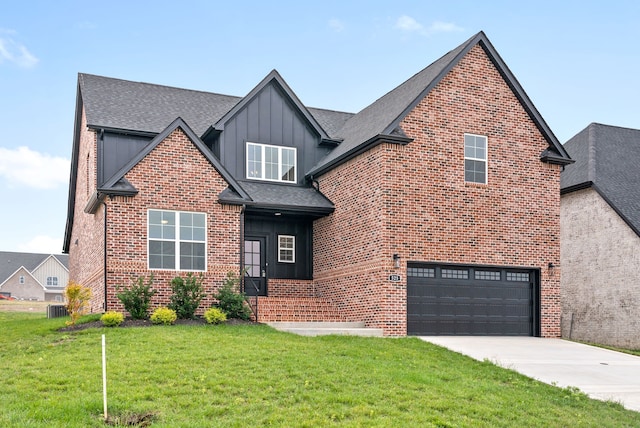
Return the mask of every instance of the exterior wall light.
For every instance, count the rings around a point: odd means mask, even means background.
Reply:
[[[399,254],[393,254],[394,268],[399,268],[400,266],[400,258]]]

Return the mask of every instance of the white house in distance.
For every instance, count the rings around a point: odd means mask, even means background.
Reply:
[[[24,300],[64,302],[63,292],[69,280],[68,261],[68,255],[62,255],[12,252],[0,252],[0,294],[9,297]]]

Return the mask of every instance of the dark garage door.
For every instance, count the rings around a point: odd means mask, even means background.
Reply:
[[[409,263],[407,271],[407,331],[409,335],[496,335],[527,336],[538,335],[537,306],[537,270],[469,266]]]

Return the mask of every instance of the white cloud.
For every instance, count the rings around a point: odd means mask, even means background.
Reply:
[[[409,16],[404,15],[399,17],[396,23],[395,27],[399,29],[404,31],[411,32],[415,31],[420,32],[424,30],[423,26],[419,23],[413,18]]]
[[[8,149],[0,147],[0,177],[3,177],[11,187],[24,186],[40,189],[53,189],[68,183],[69,177],[70,160],[60,157],[56,157],[31,150],[27,147],[22,146],[15,149]]]
[[[21,252],[39,253],[52,254],[60,254],[62,251],[63,243],[62,239],[55,238],[48,236],[42,235],[38,235],[33,238],[27,242],[18,246],[18,250]]]
[[[340,32],[344,30],[345,26],[345,25],[341,20],[334,18],[333,18],[329,20],[328,24],[330,28],[336,32]]]
[[[427,28],[412,17],[406,15],[402,15],[397,20],[395,24],[395,28],[408,33],[417,33],[424,36],[428,36],[437,33],[460,31],[464,29],[454,24],[440,21],[435,21]]]
[[[23,45],[15,41],[9,37],[0,37],[0,64],[6,61],[7,62],[13,63],[23,68],[32,68],[40,61]],[[6,34],[10,32],[7,31],[2,31]]]

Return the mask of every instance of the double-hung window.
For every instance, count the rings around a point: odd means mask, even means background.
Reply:
[[[487,183],[487,138],[488,137],[470,134],[464,134],[465,176],[465,182],[485,184]]]
[[[48,287],[49,286],[58,286],[58,277],[47,277],[46,282]]]
[[[285,263],[295,263],[295,236],[285,235],[278,235],[278,262]]]
[[[185,212],[158,210],[148,210],[148,264],[150,269],[157,269],[191,271],[206,271],[206,214],[202,213]]]
[[[251,143],[247,143],[246,160],[246,178],[251,179],[296,183],[296,149],[291,147],[276,146],[263,144]]]

